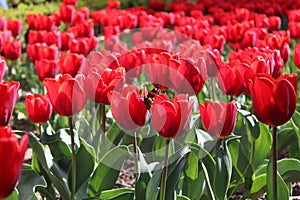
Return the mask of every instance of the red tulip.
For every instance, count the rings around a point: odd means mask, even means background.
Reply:
[[[9,59],[10,60],[17,60],[21,54],[22,47],[21,45],[21,41],[19,40],[12,40],[14,41],[5,42],[3,48],[3,50],[5,58]]]
[[[83,108],[85,104],[86,100],[86,94],[83,88],[83,75],[77,75],[74,79],[70,74],[65,74],[61,76],[57,80],[50,78],[46,78],[43,82],[47,90],[48,96],[52,105],[54,110],[60,115],[65,116],[71,116],[80,112]]]
[[[43,41],[43,35],[47,32],[44,30],[35,31],[33,30],[29,30],[28,37],[28,43],[31,44],[38,43],[42,43]]]
[[[162,11],[163,10],[165,6],[165,2],[160,0],[151,0],[149,3],[149,7],[154,10],[158,11]]]
[[[85,57],[81,54],[71,53],[67,54],[64,52],[62,52],[61,55],[60,62],[59,60],[60,68],[60,72],[63,74],[69,74],[74,77],[75,77],[79,70],[85,59]]]
[[[11,82],[4,82],[0,83],[0,103],[1,101],[0,108],[0,126],[7,126],[9,122],[12,115],[13,110],[18,98],[18,91],[20,84],[19,82],[9,81]]]
[[[280,29],[281,25],[281,18],[277,16],[270,16],[269,19],[269,29],[275,31]]]
[[[0,81],[1,83],[6,71],[8,70],[7,65],[5,60],[6,59],[0,56]]]
[[[7,29],[7,21],[5,15],[4,17],[0,17],[0,31],[3,31]]]
[[[10,30],[12,32],[12,36],[16,37],[17,36],[21,33],[22,29],[22,21],[18,20],[7,20],[7,30]]]
[[[296,44],[294,48],[294,62],[296,66],[300,69],[300,45],[298,44]]]
[[[63,3],[67,5],[72,5],[76,6],[76,5],[78,1],[79,0],[62,0]]]
[[[59,7],[59,11],[61,19],[63,22],[68,24],[68,23],[72,22],[73,19],[75,15],[76,10],[74,5],[66,5],[64,4]]]
[[[116,0],[108,0],[107,3],[107,7],[111,9],[118,9],[120,7],[121,3],[120,1]]]
[[[296,39],[300,39],[300,30],[299,32],[300,26],[300,22],[290,21],[288,23],[288,28],[290,32],[291,36],[291,38]]]
[[[1,126],[0,129],[0,180],[1,178],[0,187],[0,198],[3,199],[9,196],[13,191],[21,175],[23,163],[23,161],[27,147],[28,141],[29,139],[27,134],[23,135],[19,143],[17,138],[12,132],[11,127],[7,126]]]
[[[32,95],[27,95],[25,101],[26,110],[29,118],[32,122],[41,124],[49,120],[51,116],[52,112],[52,106],[49,99],[48,99],[47,95],[44,96],[40,94],[36,94]]]
[[[144,125],[147,118],[148,111],[142,96],[139,95],[139,91],[137,87],[133,86],[128,86],[123,88],[121,93],[114,91],[113,92],[108,94],[109,100],[111,107],[112,114],[117,123],[123,128],[127,129],[128,130],[134,130]]]
[[[96,71],[90,72],[87,77],[85,81],[85,90],[87,94],[88,99],[93,102],[109,105],[109,102],[107,94],[112,91],[118,91],[123,87],[125,80],[125,69],[121,67],[115,70],[113,70],[108,68],[102,72],[101,73]]]
[[[43,37],[43,42],[44,42],[49,46],[55,44],[59,50],[61,47],[61,35],[59,31],[46,31],[48,32],[44,32]]]
[[[288,121],[292,116],[296,108],[297,98],[297,74],[288,74],[281,76],[275,81],[269,74],[259,74],[254,80],[251,85],[250,88],[253,104],[253,111],[257,118],[262,122],[268,125],[273,126],[278,126],[282,125]]]
[[[58,47],[57,49],[56,45],[52,45],[48,46],[44,43],[37,43],[29,45],[26,48],[29,58],[31,62],[36,62],[34,61],[42,59],[44,58],[50,60],[56,60],[58,56]]]
[[[64,51],[69,50],[69,42],[75,38],[75,37],[74,33],[70,32],[62,32],[61,35],[61,50]]]
[[[58,72],[58,61],[56,60],[40,59],[41,60],[36,60],[34,64],[35,66],[36,71],[40,81],[42,81],[46,78],[55,78]]]
[[[84,37],[88,37],[86,38],[94,36],[94,30],[92,22],[88,20],[84,20],[82,21],[75,26],[68,28],[67,32],[71,32],[74,33],[75,37],[75,38]]]
[[[236,123],[237,109],[236,103],[233,101],[227,104],[223,102],[205,102],[204,105],[199,104],[200,114],[203,125],[207,131],[207,132],[220,138],[222,138],[230,135]]]
[[[188,126],[189,119],[191,115],[193,103],[188,101],[188,95],[179,95],[170,101],[166,95],[161,94],[155,96],[154,102],[152,106],[150,111],[152,115],[152,122],[153,126],[160,135],[165,138],[170,139],[174,138],[182,134]]]
[[[82,55],[87,56],[90,52],[96,48],[97,48],[98,42],[97,38],[95,37],[91,37],[89,38],[80,38],[74,39],[69,42],[69,49],[71,53],[84,54]]]

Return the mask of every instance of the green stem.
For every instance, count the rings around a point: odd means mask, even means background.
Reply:
[[[72,159],[71,165],[72,173],[72,185],[71,196],[71,200],[73,200],[75,199],[76,187],[76,155],[75,144],[74,135],[73,126],[72,117],[68,117],[68,120],[70,129],[71,143]]]
[[[216,100],[215,87],[214,89],[215,84],[214,83],[214,79],[212,78],[210,79],[211,91],[211,97],[212,101],[215,101]]]
[[[100,104],[100,110],[99,108],[100,116],[100,123],[102,131],[103,131],[101,137],[101,144],[100,148],[101,152],[101,155],[104,155],[105,147],[105,136],[106,124],[105,126],[106,120],[105,106],[104,104]]]
[[[137,141],[137,135],[136,131],[134,131],[133,138],[134,157],[135,163],[135,168],[136,176],[137,178],[138,170],[138,156]]]
[[[41,139],[43,134],[42,131],[42,124],[40,123],[38,125],[39,131],[38,135],[39,133],[39,138]]]
[[[273,182],[272,186],[273,200],[277,200],[277,159],[278,155],[277,150],[277,128],[275,125],[273,128],[272,135],[273,139],[272,146],[272,168]]]
[[[169,146],[170,140],[168,139],[167,138],[166,143],[165,151],[164,164],[162,174],[161,183],[160,196],[160,200],[165,200],[166,184],[167,180],[168,166],[168,162]]]

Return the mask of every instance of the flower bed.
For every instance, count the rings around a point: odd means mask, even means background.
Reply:
[[[240,194],[244,198],[256,199],[263,195],[268,199],[287,199],[292,196],[291,188],[294,183],[300,181],[300,113],[298,87],[299,87],[300,49],[298,43],[300,28],[300,4],[292,1],[257,2],[237,1],[201,1],[193,2],[177,0],[168,4],[161,0],[152,0],[145,6],[135,6],[132,2],[108,1],[104,9],[91,10],[75,0],[63,0],[62,4],[57,4],[50,10],[20,12],[16,17],[11,10],[2,12],[7,16],[0,18],[0,95],[0,198],[15,199],[37,199],[37,194],[44,199],[153,199],[230,199]],[[130,161],[134,162],[134,188],[128,187],[118,188],[117,181],[124,162],[127,166]],[[27,147],[32,150],[31,161],[24,163],[24,155]],[[25,126],[19,125],[25,121]]]

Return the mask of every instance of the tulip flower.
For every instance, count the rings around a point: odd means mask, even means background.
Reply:
[[[50,60],[56,60],[58,56],[58,49],[56,45],[52,45],[48,46],[44,43],[34,43],[36,44],[27,45],[26,49],[28,54],[28,56],[31,62],[36,62],[34,61],[39,60],[44,58]]]
[[[233,101],[227,104],[223,102],[205,102],[203,105],[199,104],[200,114],[203,125],[207,131],[209,133],[220,138],[222,138],[226,137],[230,135],[236,123],[237,118],[237,108],[236,103]]]
[[[6,30],[7,28],[7,21],[5,15],[4,17],[0,17],[0,31]]]
[[[78,1],[79,0],[63,0],[62,2],[67,5],[72,5],[76,6],[76,5]]]
[[[61,35],[61,50],[64,51],[68,50],[69,48],[69,41],[73,40],[75,37],[74,33],[70,32],[62,32]]]
[[[32,122],[41,124],[49,120],[51,116],[52,112],[52,106],[50,102],[50,101],[46,95],[44,96],[40,94],[36,94],[32,95],[27,95],[25,101],[26,110],[29,118]]]
[[[43,42],[43,35],[47,32],[44,30],[35,31],[33,30],[29,30],[28,35],[28,44],[41,43]]]
[[[288,74],[280,76],[276,81],[268,74],[259,74],[254,80],[251,85],[250,88],[253,104],[253,111],[257,118],[262,122],[273,127],[282,125],[288,121],[292,116],[296,108],[297,96],[297,74]]]
[[[62,116],[67,116],[69,117],[81,111],[85,104],[86,100],[86,96],[85,92],[83,88],[83,75],[77,75],[74,79],[70,74],[65,74],[60,76],[58,80],[51,78],[46,78],[43,82],[47,90],[48,96],[55,112]]]
[[[116,0],[108,0],[107,3],[107,7],[111,9],[118,9],[120,7],[121,3],[120,1]]]
[[[3,199],[9,196],[13,191],[21,175],[23,163],[23,161],[27,147],[28,141],[29,139],[27,134],[23,135],[19,143],[17,138],[12,132],[11,127],[7,126],[0,126],[0,183],[0,199]]]
[[[96,69],[88,74],[88,75],[85,80],[85,90],[87,94],[87,96],[90,101],[107,105],[109,104],[109,102],[107,94],[112,91],[118,91],[123,87],[125,80],[125,69],[121,67],[114,70],[108,68],[106,69],[102,72],[97,72]]]
[[[165,6],[165,2],[160,0],[151,0],[149,3],[149,7],[154,10],[158,11],[162,11],[163,10]]]
[[[42,37],[43,37],[43,42],[44,42],[49,46],[55,44],[59,50],[61,47],[61,33],[58,31],[47,31],[46,33],[45,31]]]
[[[111,106],[111,110],[114,118],[119,125],[123,128],[124,128],[128,130],[134,130],[144,125],[145,122],[147,118],[148,111],[142,96],[139,95],[139,90],[137,87],[133,86],[128,86],[123,88],[121,93],[114,91],[108,94],[108,98]]]
[[[12,115],[13,110],[18,98],[18,91],[20,84],[19,82],[11,81],[9,82],[4,82],[0,83],[0,103],[1,101],[0,110],[0,126],[7,126],[9,122]]]
[[[12,40],[14,41],[5,42],[3,48],[3,50],[5,58],[9,59],[10,60],[17,60],[21,54],[22,47],[21,45],[21,41],[19,40]]]
[[[66,5],[64,4],[59,7],[59,11],[61,19],[63,22],[68,24],[68,23],[72,22],[73,19],[75,15],[76,10],[74,5]]]
[[[270,30],[274,30],[275,31],[280,29],[281,25],[281,18],[278,16],[270,16],[269,19],[269,28]]]
[[[21,33],[22,29],[22,21],[18,20],[7,20],[7,30],[10,30],[12,32],[12,36],[16,37],[17,36]]]
[[[75,77],[79,70],[81,66],[85,59],[85,58],[82,54],[78,54],[74,53],[67,54],[64,52],[62,52],[61,55],[60,62],[59,60],[60,68],[60,72],[63,74],[69,74],[74,77]]]
[[[46,78],[55,78],[58,72],[58,61],[56,60],[40,59],[42,60],[36,60],[34,64],[35,66],[36,71],[40,81],[42,81]]]
[[[296,44],[294,48],[294,62],[296,66],[300,69],[300,45],[298,44]]]
[[[7,65],[5,60],[6,59],[0,56],[0,81],[1,83],[6,71],[8,70]]]
[[[188,101],[188,96],[182,94],[177,96],[170,101],[165,94],[161,94],[155,96],[154,102],[152,106],[150,111],[152,115],[152,123],[157,132],[164,138],[169,139],[175,138],[180,135],[184,132],[188,125],[189,119],[191,115],[193,103]]]

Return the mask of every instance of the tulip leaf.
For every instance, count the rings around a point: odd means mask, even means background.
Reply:
[[[292,117],[291,122],[296,133],[297,138],[297,142],[298,141],[296,145],[297,145],[297,149],[300,150],[300,119],[299,121],[300,117],[300,113],[296,111],[295,112]]]
[[[102,191],[105,190],[110,189],[114,186],[119,174],[121,168],[126,157],[129,156],[128,149],[126,146],[122,145],[115,147],[105,154],[100,161],[91,177],[91,178],[88,183],[88,187],[87,191],[88,195],[94,197],[94,196],[98,197],[100,196]]]
[[[281,176],[277,170],[277,199],[284,200],[288,200],[289,198],[289,190],[286,184]],[[267,175],[267,198],[268,200],[272,200],[274,199],[273,194],[273,186],[274,182],[272,174],[272,160],[271,158],[268,164]]]
[[[119,188],[121,189],[117,189],[107,190],[103,191],[100,196],[100,199],[111,200],[132,200],[134,197],[134,191],[133,189],[125,188]]]
[[[241,113],[246,121],[247,125],[248,128],[253,138],[256,139],[260,136],[260,128],[257,118],[250,112],[246,110],[238,109],[239,113]]]
[[[179,195],[177,195],[176,198],[176,200],[191,200],[191,199],[185,196]]]
[[[95,159],[95,153],[92,147],[87,144],[84,140],[81,140],[81,144],[76,154],[76,191],[88,180],[92,173],[94,169]],[[70,165],[70,167],[68,177],[68,183],[70,189],[72,186],[72,165]]]
[[[2,200],[14,200],[19,199],[19,197],[17,189],[14,189],[11,194],[7,197]],[[37,200],[36,196],[35,195],[31,198],[34,200]]]
[[[229,187],[230,180],[232,171],[232,163],[230,154],[227,147],[226,142],[224,142],[224,146],[220,145],[221,146],[217,147],[215,161],[216,159],[216,167],[214,183],[214,192],[216,199],[220,200],[224,200],[226,196],[227,191]]]

